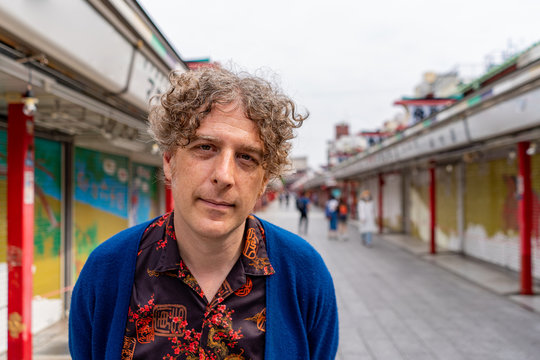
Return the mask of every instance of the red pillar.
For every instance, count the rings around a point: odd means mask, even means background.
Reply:
[[[383,208],[383,194],[384,178],[382,173],[380,173],[379,175],[379,179],[378,186],[379,184],[378,195],[378,219],[379,233],[382,234],[383,232],[383,213],[384,215]]]
[[[32,277],[34,222],[34,138],[33,134],[34,122],[33,117],[23,114],[23,104],[8,104],[8,182],[7,186],[8,200],[7,228],[8,242],[7,256],[8,268],[8,360],[30,360],[32,356],[31,316],[32,294]]]
[[[165,202],[166,212],[168,212],[173,211],[174,207],[174,201],[171,189],[168,184],[167,186],[166,184],[165,195]]]
[[[519,208],[518,209],[520,230],[521,264],[521,294],[526,295],[533,295],[532,279],[531,244],[532,214],[532,197],[530,173],[530,158],[526,152],[529,146],[529,142],[520,142],[518,145],[518,155],[519,173],[517,185],[518,199]]]
[[[436,240],[435,236],[436,222],[436,174],[435,170],[436,170],[435,164],[432,164],[429,170],[430,174],[430,184],[429,188],[430,202],[430,253],[435,255],[436,251]]]

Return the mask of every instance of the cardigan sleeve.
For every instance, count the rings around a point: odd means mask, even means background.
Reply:
[[[262,221],[267,235],[267,251],[272,265],[277,272],[267,279],[267,306],[266,359],[283,359],[283,354],[287,354],[288,358],[316,360],[327,360],[336,358],[339,337],[338,314],[335,292],[332,278],[320,254],[309,244],[298,236],[265,221]]]
[[[69,345],[71,356],[74,360],[87,359],[92,359],[92,321],[94,309],[95,295],[91,281],[91,277],[92,271],[88,265],[82,269],[77,282],[73,290],[71,300],[69,322]]]
[[[310,359],[334,359],[336,355],[339,341],[338,311],[334,287],[332,279],[327,269],[323,264],[317,277],[315,288],[317,292],[312,294],[312,307],[308,331],[308,339],[310,351]]]

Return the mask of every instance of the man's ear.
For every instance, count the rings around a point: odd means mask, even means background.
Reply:
[[[163,169],[166,182],[170,184],[172,177],[172,164],[171,166],[172,156],[168,153],[164,153],[163,156]]]
[[[260,198],[262,196],[265,191],[269,181],[270,180],[265,177],[265,179],[263,181],[260,192],[259,191],[258,198]]]

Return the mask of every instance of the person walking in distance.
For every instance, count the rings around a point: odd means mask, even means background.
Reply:
[[[326,216],[329,221],[329,228],[328,237],[330,240],[334,240],[338,237],[337,233],[338,217],[338,201],[332,194],[330,198],[327,202],[325,208],[325,212]]]
[[[302,226],[303,228],[303,234],[307,236],[308,230],[308,215],[310,200],[306,195],[306,191],[302,191],[296,200],[296,206],[300,213],[300,217],[299,221],[298,230],[299,234],[302,234]]]
[[[170,87],[150,108],[150,132],[162,152],[163,171],[174,200],[173,211],[123,231],[101,244],[92,252],[79,276],[72,295],[69,324],[69,346],[73,360],[210,359],[335,359],[338,345],[338,323],[336,299],[332,278],[321,257],[311,245],[298,236],[251,214],[269,181],[280,176],[287,165],[294,130],[302,124],[307,115],[299,114],[293,101],[276,86],[263,79],[244,73],[234,73],[218,66],[185,72],[175,71],[170,74]]]
[[[342,196],[339,201],[338,208],[338,235],[341,240],[348,240],[348,230],[347,225],[349,210],[346,199]]]
[[[359,232],[360,232],[362,241],[364,245],[370,247],[372,243],[372,236],[373,232],[377,231],[377,227],[375,219],[375,210],[374,205],[371,194],[369,190],[363,190],[360,196],[360,200],[357,206],[357,210],[359,225]]]

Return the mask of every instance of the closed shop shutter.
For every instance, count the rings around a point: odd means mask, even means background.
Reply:
[[[442,167],[437,167],[436,172],[436,235],[435,235],[437,246],[445,249],[458,250],[460,246],[459,232],[457,223],[458,191],[458,173],[454,166],[450,165]]]
[[[519,244],[518,207],[516,193],[517,159],[509,161],[506,157],[501,159],[489,160],[467,164],[465,172],[465,192],[464,196],[465,238],[464,250],[466,254],[493,263],[498,264],[519,271],[519,256],[520,252]]]
[[[130,225],[134,225],[146,221],[159,215],[159,211],[158,168],[151,166],[134,163],[132,165],[132,173],[133,175],[130,192]]]
[[[75,151],[74,178],[74,236],[75,258],[75,273],[79,273],[91,251],[102,242],[128,226],[128,196],[129,162],[126,157],[108,154],[77,147]]]
[[[429,170],[419,170],[415,169],[411,173],[409,189],[409,227],[411,235],[427,242],[430,238],[430,219],[429,196]]]
[[[403,230],[402,197],[402,178],[401,174],[388,174],[384,176],[383,197],[383,221],[384,227],[394,232],[400,232]]]
[[[34,262],[35,270],[33,281],[34,308],[32,326],[34,332],[44,329],[60,319],[62,315],[62,301],[61,296],[62,280],[61,244],[62,220],[62,145],[58,142],[37,138],[35,138],[35,192],[34,215]]]

